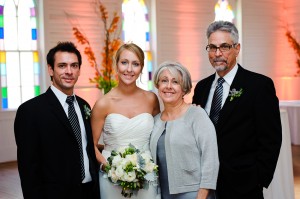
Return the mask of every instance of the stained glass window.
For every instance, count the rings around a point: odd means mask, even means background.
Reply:
[[[39,58],[37,48],[37,21],[35,5],[33,0],[0,0],[0,59],[1,95],[2,101],[1,103],[2,109],[15,109],[23,102],[31,98],[40,94],[40,71]]]
[[[233,14],[232,8],[229,4],[227,0],[218,0],[217,4],[215,6],[215,21],[219,21],[220,20],[233,22],[234,16],[234,12]]]
[[[145,56],[145,64],[144,68],[142,72],[141,78],[139,78],[137,83],[140,88],[147,90],[153,90],[152,73],[153,69],[152,62],[152,56],[150,46],[150,28],[148,11],[146,6],[144,0],[124,0],[122,6],[123,19],[122,26],[122,33],[123,39],[125,43],[132,42],[136,44],[144,50]]]

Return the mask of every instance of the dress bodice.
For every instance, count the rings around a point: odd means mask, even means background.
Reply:
[[[111,151],[120,147],[124,146],[128,146],[130,143],[142,151],[146,151],[149,150],[149,145],[150,137],[154,124],[154,119],[152,115],[148,113],[142,113],[135,116],[136,117],[129,118],[123,115],[115,113],[111,113],[106,117],[103,129],[103,140],[105,147],[101,154],[107,159],[111,155]],[[121,199],[125,198],[121,195],[122,190],[121,186],[117,186],[109,181],[104,173],[100,173],[100,190],[101,198],[106,198]],[[160,199],[160,194],[157,194],[157,186],[152,185],[150,184],[147,188],[141,189],[136,193],[133,194],[132,199]]]
[[[153,128],[154,124],[154,120],[152,115],[148,113],[142,113],[135,116],[136,117],[129,118],[123,115],[115,113],[112,113],[107,116],[104,124],[103,133],[103,141],[105,146],[105,150],[110,151],[118,148],[124,146],[128,146],[130,143],[140,149],[144,149],[145,150],[149,148],[149,143],[151,132]]]

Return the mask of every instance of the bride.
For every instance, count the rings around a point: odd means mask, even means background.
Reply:
[[[96,157],[100,165],[100,190],[101,199],[125,199],[121,194],[121,187],[114,184],[104,175],[103,170],[107,163],[107,159],[110,155],[112,150],[124,146],[128,146],[130,143],[139,149],[144,150],[149,150],[149,142],[150,136],[154,123],[153,117],[160,112],[158,98],[154,93],[140,89],[136,84],[136,81],[139,77],[144,66],[144,54],[141,48],[132,43],[121,45],[115,56],[116,69],[118,76],[119,82],[118,86],[105,95],[95,103],[92,112],[91,120]],[[157,187],[151,185],[144,189],[141,189],[130,198],[135,199],[153,199],[157,198]],[[97,145],[102,132],[103,134],[104,149],[101,154],[97,148]]]

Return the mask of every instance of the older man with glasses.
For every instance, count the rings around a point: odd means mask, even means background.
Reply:
[[[247,70],[237,63],[237,59],[241,46],[238,31],[234,24],[230,22],[220,21],[216,21],[209,25],[207,32],[208,45],[206,47],[210,63],[217,72],[198,82],[194,90],[193,103],[202,106],[210,117],[216,128],[218,145],[220,166],[218,178],[216,194],[219,199],[263,199],[263,187],[268,187],[272,180],[280,150],[282,137],[281,136],[281,125],[278,99],[276,93],[273,82],[270,78]]]

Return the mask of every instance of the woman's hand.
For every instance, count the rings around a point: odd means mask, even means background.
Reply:
[[[207,199],[208,195],[210,190],[208,189],[206,189],[200,188],[198,192],[197,197],[196,199]]]
[[[105,172],[105,167],[106,169],[107,162],[103,163],[101,163],[100,166],[100,170],[101,172]]]

